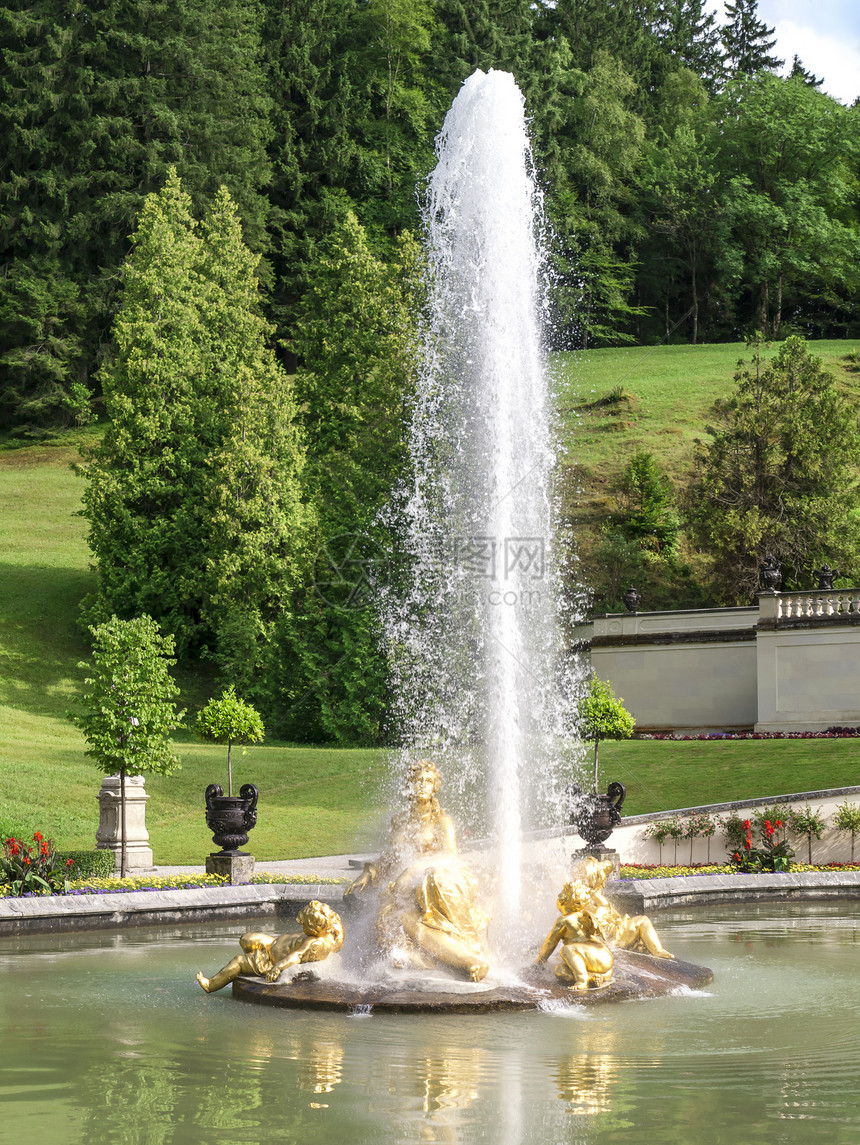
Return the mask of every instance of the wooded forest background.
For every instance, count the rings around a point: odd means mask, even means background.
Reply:
[[[734,397],[720,404],[682,496],[647,452],[635,455],[619,479],[612,518],[580,534],[581,572],[594,602],[612,607],[629,575],[659,604],[718,604],[749,595],[764,551],[784,561],[788,585],[804,583],[825,556],[851,571],[860,567],[860,521],[856,493],[860,446],[855,406],[811,356],[805,340],[860,334],[860,102],[848,107],[828,96],[796,56],[786,77],[754,0],[728,2],[721,25],[694,0],[38,0],[0,5],[0,436],[8,447],[100,421],[80,468],[98,585],[83,604],[87,622],[149,614],[173,637],[183,665],[206,664],[264,710],[278,739],[374,743],[391,736],[386,664],[375,621],[342,568],[360,571],[392,546],[379,516],[405,466],[404,426],[414,383],[421,304],[421,185],[434,164],[434,139],[462,82],[476,68],[510,70],[523,90],[547,219],[552,349],[754,340]],[[579,474],[561,466],[561,513],[576,517]],[[767,339],[783,343],[771,365],[760,354]],[[620,389],[595,403],[630,401]]]
[[[755,0],[729,2],[722,26],[695,0],[331,0],[40,0],[0,6],[0,251],[0,426],[26,435],[80,419],[100,396],[99,367],[108,349],[121,266],[145,195],[161,187],[174,164],[199,214],[222,184],[237,204],[246,243],[261,256],[265,309],[287,368],[296,364],[295,324],[325,241],[351,209],[365,230],[372,253],[386,261],[399,235],[421,227],[416,189],[433,164],[433,141],[461,81],[477,67],[511,70],[524,93],[551,232],[555,345],[567,348],[634,342],[735,340],[754,327],[769,335],[841,336],[858,331],[858,160],[860,109],[829,98],[796,58],[789,78],[776,76],[772,34],[758,18]]]

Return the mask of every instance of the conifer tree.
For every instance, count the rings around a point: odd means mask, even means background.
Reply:
[[[799,336],[790,336],[770,362],[763,361],[761,338],[750,339],[751,361],[739,361],[734,395],[715,404],[709,441],[696,443],[696,476],[692,493],[694,534],[714,559],[716,576],[725,600],[746,604],[757,585],[759,562],[770,554],[782,563],[784,588],[807,588],[812,569],[826,559],[844,570],[854,570],[860,557],[860,531],[851,511],[860,451],[857,410]]]
[[[824,79],[816,77],[814,73],[805,68],[799,56],[796,53],[793,58],[791,70],[788,78],[793,79],[799,78],[808,86],[819,88],[823,85]]]
[[[721,28],[721,36],[725,52],[728,71],[732,76],[741,75],[751,76],[762,70],[775,70],[782,66],[783,61],[770,54],[776,43],[774,28],[768,28],[765,22],[758,19],[758,0],[726,0],[725,9],[727,21]]]
[[[299,574],[308,517],[300,502],[299,476],[303,460],[288,381],[267,344],[270,328],[259,314],[257,271],[259,258],[245,248],[234,202],[222,188],[201,228],[194,221],[189,197],[172,171],[162,192],[148,196],[125,270],[121,303],[114,326],[115,352],[102,374],[110,423],[102,443],[88,454],[83,510],[90,523],[89,542],[97,562],[99,588],[87,607],[92,618],[149,612],[175,637],[179,654],[185,657],[206,651],[230,678],[255,697],[265,686],[264,673],[273,652],[274,630]]]
[[[317,246],[355,206],[345,187],[356,154],[351,128],[356,115],[356,84],[351,72],[352,58],[346,51],[354,0],[293,0],[287,5],[266,0],[265,38],[269,89],[273,97],[272,134],[269,150],[273,172],[271,192],[270,232],[274,282],[269,311],[282,337],[293,340],[298,303],[307,286],[308,271],[317,258]],[[287,352],[291,367],[295,367],[294,353]]]
[[[658,38],[670,52],[675,63],[694,72],[712,93],[718,86],[723,72],[723,54],[721,48],[720,34],[714,14],[705,10],[704,0],[662,0],[657,14],[656,25]]]
[[[223,182],[239,204],[248,240],[257,250],[264,246],[267,204],[260,192],[270,177],[265,150],[269,110],[260,57],[260,10],[255,0],[150,0],[136,5],[121,0],[13,1],[0,8],[0,150],[4,157],[0,185],[4,206],[0,225],[0,386],[7,396],[0,414],[6,423],[54,423],[69,419],[91,388],[113,309],[117,272],[146,194],[162,184],[169,164],[176,164],[198,209]]]
[[[410,235],[399,240],[397,261],[388,265],[373,254],[365,229],[351,212],[333,235],[316,265],[297,328],[297,354],[306,364],[296,375],[296,391],[308,453],[304,484],[316,510],[318,555],[315,564],[315,582],[284,623],[289,654],[283,663],[296,666],[284,679],[283,690],[294,706],[289,734],[350,742],[379,742],[386,714],[386,666],[378,647],[378,634],[368,599],[368,580],[387,552],[386,530],[376,519],[405,463],[405,421],[413,385],[418,350],[416,324],[418,250]]]
[[[525,0],[437,0],[435,7],[437,20],[432,69],[447,94],[447,104],[457,92],[463,81],[478,68],[486,71],[491,68],[510,71],[527,95],[532,77],[532,27],[536,9]]]
[[[200,270],[211,296],[204,315],[213,404],[200,402],[215,431],[202,482],[200,507],[207,522],[207,586],[201,617],[214,642],[213,655],[225,678],[269,707],[272,703],[268,678],[277,649],[275,635],[295,589],[307,571],[311,512],[303,503],[302,471],[305,457],[298,430],[298,413],[292,389],[269,344],[273,329],[260,314],[258,275],[260,259],[245,246],[235,204],[222,187],[200,228],[203,247]]]

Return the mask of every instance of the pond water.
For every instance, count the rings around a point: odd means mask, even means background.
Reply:
[[[860,1138],[860,973],[860,906],[830,903],[801,907],[761,906],[659,915],[666,946],[683,958],[713,967],[716,981],[702,992],[600,1008],[472,1017],[352,1016],[292,1012],[240,1004],[226,991],[207,997],[193,980],[197,968],[210,973],[233,955],[236,934],[250,923],[0,940],[0,1030],[2,1034],[0,1140],[82,1143],[300,1143],[494,1142],[501,1145],[671,1142],[743,1145],[784,1143],[852,1145]]]

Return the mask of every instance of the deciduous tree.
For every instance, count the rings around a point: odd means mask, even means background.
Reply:
[[[126,826],[126,776],[149,773],[168,775],[180,765],[168,738],[171,731],[180,726],[184,711],[178,711],[175,702],[179,691],[169,670],[175,663],[173,638],[160,633],[158,626],[151,617],[145,615],[122,621],[114,616],[102,624],[90,627],[93,645],[91,663],[83,662],[78,666],[93,674],[85,677],[81,710],[72,716],[87,740],[87,754],[106,775],[119,774],[121,801],[121,876],[125,877],[127,861]]]
[[[232,797],[232,747],[234,743],[257,743],[263,740],[265,734],[262,719],[254,707],[245,703],[236,694],[234,685],[230,685],[218,699],[212,698],[199,713],[195,727],[196,734],[204,741],[227,745],[228,793]]]
[[[587,738],[594,740],[593,778],[593,790],[596,795],[598,788],[598,763],[599,743],[601,739],[618,739],[631,738],[635,724],[635,719],[624,707],[622,698],[616,696],[610,682],[602,680],[593,674],[590,680],[588,693],[583,698],[579,706],[579,719],[583,734]]]

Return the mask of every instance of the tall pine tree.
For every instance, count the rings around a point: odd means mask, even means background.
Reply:
[[[162,184],[169,164],[176,164],[198,208],[224,183],[238,202],[247,238],[258,251],[265,243],[267,204],[261,190],[270,179],[265,147],[269,132],[269,104],[261,61],[261,12],[255,0],[103,0],[35,1],[13,0],[0,8],[0,145],[4,158],[0,179],[0,393],[0,418],[4,424],[50,424],[67,419],[91,387],[113,308],[117,273],[146,193]]]
[[[770,54],[776,44],[775,29],[767,27],[766,23],[758,19],[758,0],[726,0],[725,9],[727,20],[720,32],[725,51],[727,68],[731,76],[745,75],[751,76],[762,70],[775,70],[782,66],[783,61]]]
[[[662,44],[668,49],[676,63],[695,73],[712,93],[718,88],[723,72],[723,56],[719,31],[714,13],[706,11],[704,0],[662,0],[656,17],[656,32]]]

